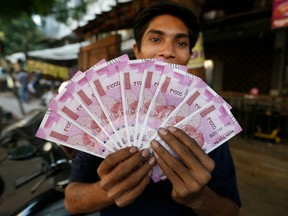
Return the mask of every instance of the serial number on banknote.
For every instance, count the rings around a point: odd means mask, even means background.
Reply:
[[[230,136],[230,135],[235,133],[235,131],[233,130],[228,131],[227,133],[220,137],[216,140],[215,140],[214,144],[217,144],[223,141],[224,139],[225,141],[225,138]]]
[[[210,138],[212,138],[218,134],[219,132],[223,130],[223,127],[221,127],[217,129],[210,134],[209,135]]]

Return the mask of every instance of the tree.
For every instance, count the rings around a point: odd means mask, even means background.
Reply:
[[[10,19],[16,19],[24,14],[28,15],[37,14],[46,15],[52,12],[51,9],[55,4],[57,0],[47,0],[43,1],[33,0],[14,0],[12,1],[0,1],[0,16],[1,20],[5,20],[6,21]]]
[[[29,50],[42,49],[42,45],[38,42],[41,41],[44,37],[44,36],[40,31],[37,26],[33,21],[32,18],[24,15],[21,16],[16,19],[14,19],[10,20],[9,25],[8,22],[4,22],[0,19],[0,28],[3,33],[1,38],[0,39],[2,43],[3,50],[2,51],[2,55],[9,54],[16,52],[23,51],[21,52],[26,52]]]
[[[35,14],[43,16],[51,15],[55,16],[56,19],[61,22],[66,22],[70,18],[76,19],[83,15],[86,11],[87,5],[88,5],[95,0],[47,0],[43,1],[35,0],[18,0],[6,1],[2,0],[4,1],[0,1],[0,20],[8,21],[12,19],[16,19],[24,15],[30,16]]]
[[[47,0],[43,1],[35,0],[13,0],[11,1],[0,1],[0,40],[1,50],[0,55],[10,54],[16,52],[26,52],[30,50],[40,49],[42,45],[38,42],[44,38],[37,26],[32,19],[32,15],[49,16],[54,16],[57,21],[67,23],[71,20],[78,20],[86,11],[87,6],[94,0]]]

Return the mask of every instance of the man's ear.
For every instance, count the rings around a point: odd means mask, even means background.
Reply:
[[[133,47],[134,54],[136,58],[136,59],[140,59],[141,58],[141,54],[136,44],[134,44]]]

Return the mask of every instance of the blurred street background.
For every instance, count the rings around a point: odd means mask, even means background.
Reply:
[[[288,212],[288,48],[288,0],[176,0],[194,10],[199,18],[201,32],[188,66],[188,72],[201,78],[232,106],[232,112],[244,130],[229,141],[236,167],[238,183],[242,201],[241,216],[286,216]],[[103,59],[109,60],[127,53],[130,59],[135,59],[132,47],[134,43],[132,28],[133,19],[143,9],[160,0],[47,0],[43,4],[36,0],[27,1],[21,0],[0,1],[0,131],[23,117],[32,110],[45,109],[62,82],[70,79],[78,70],[85,71]],[[1,175],[5,176],[15,174],[1,164],[8,161],[6,149],[0,148],[0,164]],[[0,190],[0,215],[8,206]],[[16,190],[11,196],[18,195]],[[13,207],[13,200],[8,207]],[[27,171],[21,166],[22,172]]]

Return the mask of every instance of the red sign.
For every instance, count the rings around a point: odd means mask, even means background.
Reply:
[[[287,27],[288,27],[288,0],[274,0],[273,6],[272,23],[272,29]]]

